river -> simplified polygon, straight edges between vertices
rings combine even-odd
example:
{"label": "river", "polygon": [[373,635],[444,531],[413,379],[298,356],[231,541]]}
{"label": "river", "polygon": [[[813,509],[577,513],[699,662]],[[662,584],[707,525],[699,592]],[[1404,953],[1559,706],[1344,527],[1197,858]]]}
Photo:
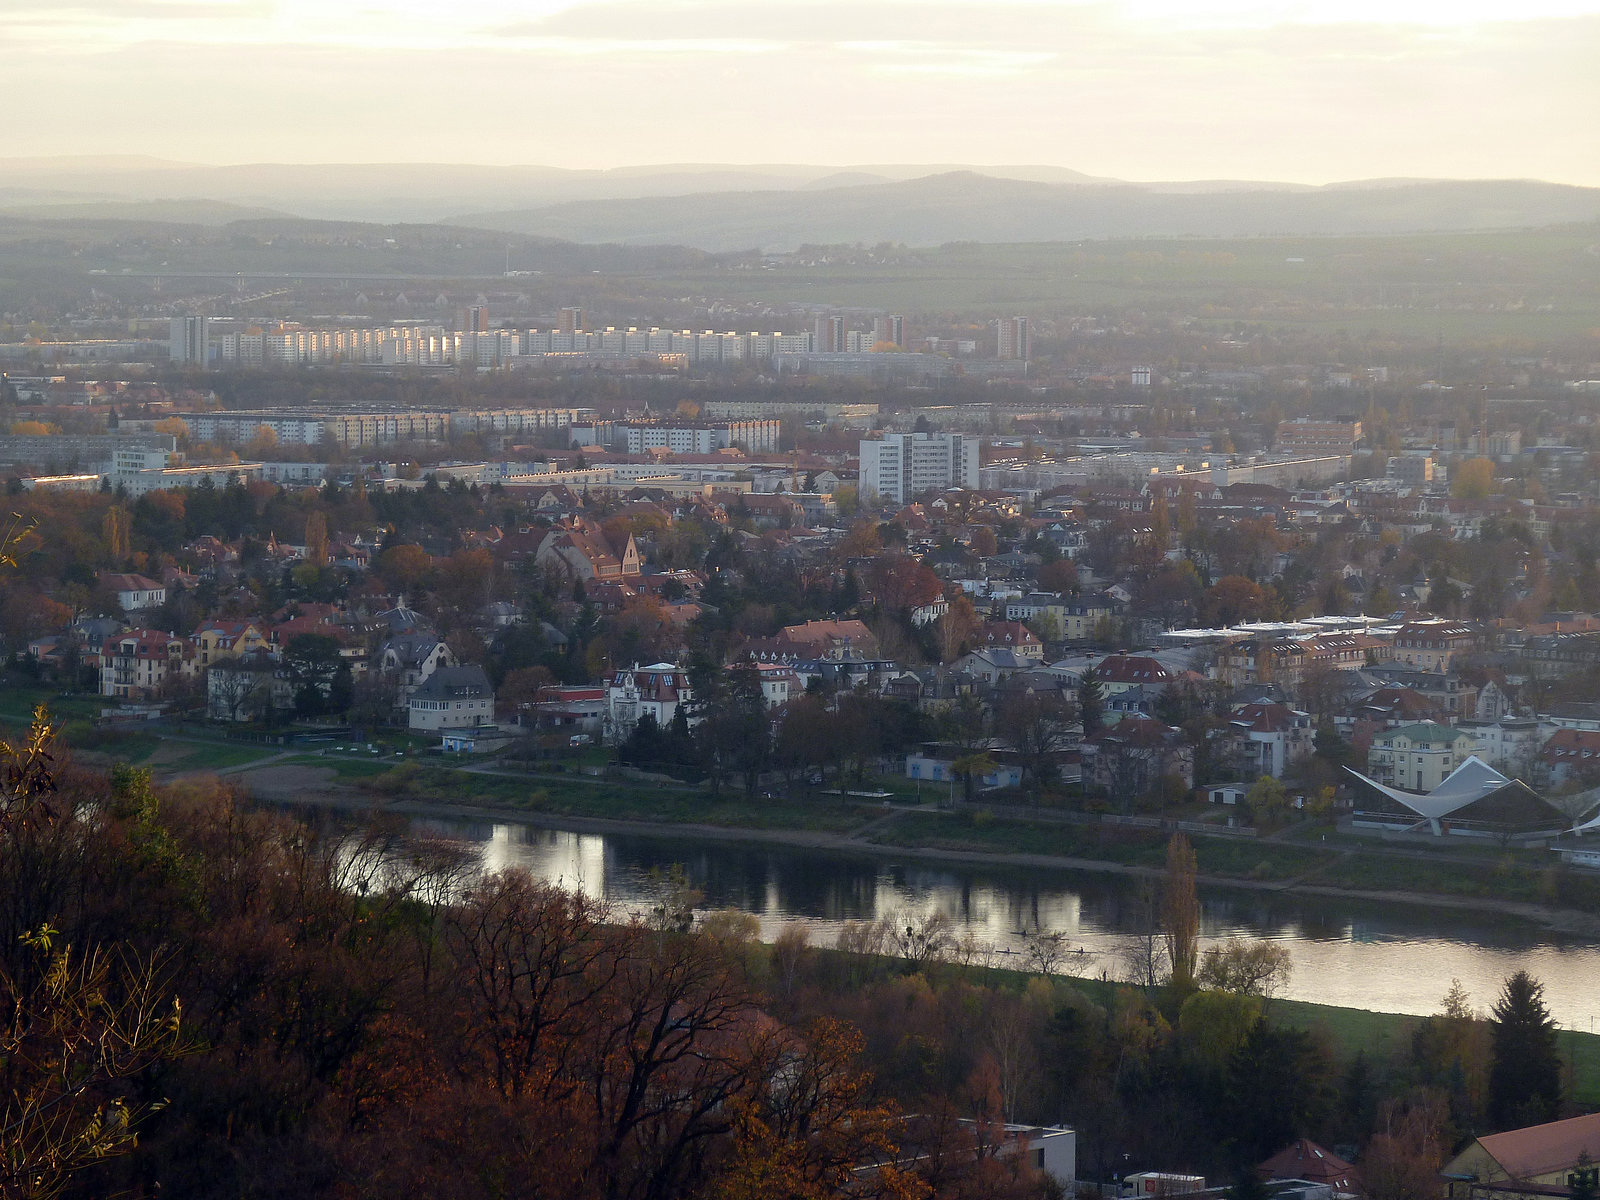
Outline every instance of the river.
{"label": "river", "polygon": [[[814,944],[830,945],[846,922],[942,911],[992,951],[996,965],[1022,965],[1029,938],[1056,930],[1073,951],[1064,970],[1073,975],[1123,977],[1125,952],[1147,909],[1147,884],[1112,874],[907,861],[886,852],[841,853],[750,843],[633,835],[577,833],[518,824],[417,820],[412,833],[477,844],[486,867],[525,866],[532,874],[635,912],[647,908],[662,893],[661,873],[680,863],[692,885],[704,890],[706,908],[736,908],[756,915],[769,942],[789,925],[805,925]],[[1293,975],[1281,996],[1327,1004],[1416,1015],[1434,1013],[1453,979],[1460,979],[1479,1009],[1491,1006],[1506,976],[1522,967],[1543,982],[1551,1014],[1565,1028],[1600,1032],[1600,944],[1490,913],[1205,886],[1200,889],[1202,948],[1233,937],[1271,938],[1289,946]]]}

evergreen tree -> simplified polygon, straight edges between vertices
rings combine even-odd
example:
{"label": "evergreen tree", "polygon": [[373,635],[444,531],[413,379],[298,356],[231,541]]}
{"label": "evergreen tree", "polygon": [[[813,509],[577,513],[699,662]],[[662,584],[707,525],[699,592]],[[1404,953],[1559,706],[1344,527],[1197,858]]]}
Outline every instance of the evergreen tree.
{"label": "evergreen tree", "polygon": [[1093,668],[1088,668],[1082,673],[1078,690],[1078,702],[1082,729],[1085,736],[1099,729],[1104,714],[1104,690],[1097,673]]}
{"label": "evergreen tree", "polygon": [[1600,1168],[1595,1167],[1587,1151],[1582,1151],[1569,1178],[1570,1200],[1597,1200],[1600,1196]]}
{"label": "evergreen tree", "polygon": [[1558,1054],[1554,1023],[1543,1001],[1543,985],[1523,970],[1507,978],[1501,996],[1492,1010],[1492,1063],[1489,1086],[1489,1118],[1494,1129],[1503,1130],[1551,1121],[1556,1118],[1561,1092],[1561,1066]]}

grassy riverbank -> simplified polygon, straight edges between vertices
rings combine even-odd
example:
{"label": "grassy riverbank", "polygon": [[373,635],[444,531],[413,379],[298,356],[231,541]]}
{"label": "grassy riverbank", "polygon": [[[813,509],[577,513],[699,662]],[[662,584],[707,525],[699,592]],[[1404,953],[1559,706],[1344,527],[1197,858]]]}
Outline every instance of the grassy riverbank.
{"label": "grassy riverbank", "polygon": [[[1283,1027],[1306,1030],[1325,1042],[1338,1062],[1348,1063],[1361,1053],[1378,1073],[1403,1073],[1410,1055],[1413,1036],[1426,1017],[1367,1010],[1279,998],[1269,1001],[1265,1011],[1268,1020]],[[1567,1070],[1566,1090],[1572,1105],[1585,1110],[1600,1109],[1600,1035],[1563,1029],[1557,1031],[1560,1057]],[[932,969],[965,978],[971,983],[1020,991],[1036,976],[1006,967],[960,966],[946,963]],[[1063,975],[1058,978],[1102,1007],[1109,1007],[1118,988],[1129,986],[1098,978]],[[879,970],[892,971],[905,966],[900,959],[885,959]],[[818,952],[828,957],[842,952],[825,949]]]}

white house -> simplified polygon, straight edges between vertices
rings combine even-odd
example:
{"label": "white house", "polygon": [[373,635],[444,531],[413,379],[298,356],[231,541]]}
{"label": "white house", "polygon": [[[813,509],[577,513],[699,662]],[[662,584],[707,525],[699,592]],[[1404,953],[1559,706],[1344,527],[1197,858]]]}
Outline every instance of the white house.
{"label": "white house", "polygon": [[397,685],[396,706],[405,709],[411,696],[436,670],[459,666],[459,661],[448,645],[432,633],[406,632],[387,638],[379,650],[379,669],[386,676],[393,679]]}
{"label": "white house", "polygon": [[776,708],[801,694],[805,688],[795,671],[785,664],[754,663],[760,677],[763,699],[769,709]]}
{"label": "white house", "polygon": [[481,666],[474,664],[465,666],[439,667],[411,692],[408,703],[409,727],[413,732],[435,732],[494,724],[494,694],[492,685]]}
{"label": "white house", "polygon": [[659,663],[616,671],[606,682],[607,715],[606,720],[607,735],[616,741],[626,740],[639,720],[649,714],[662,729],[671,724],[681,706],[690,705],[693,695],[686,671],[675,664]]}
{"label": "white house", "polygon": [[139,574],[102,573],[99,577],[99,583],[115,594],[118,604],[124,612],[136,612],[160,606],[166,602],[167,591],[165,585]]}

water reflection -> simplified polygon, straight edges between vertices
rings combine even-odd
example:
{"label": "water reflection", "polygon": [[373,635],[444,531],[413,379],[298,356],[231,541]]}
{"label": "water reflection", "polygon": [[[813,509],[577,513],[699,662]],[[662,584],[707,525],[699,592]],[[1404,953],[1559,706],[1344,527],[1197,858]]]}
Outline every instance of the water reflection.
{"label": "water reflection", "polygon": [[[844,854],[762,845],[619,835],[593,835],[507,824],[419,821],[412,829],[420,837],[448,836],[477,844],[491,869],[514,865],[627,911],[643,911],[659,898],[664,874],[676,863],[705,894],[707,907],[734,907],[756,915],[768,940],[790,924],[805,924],[816,944],[831,944],[843,924],[901,912],[914,917],[940,910],[995,951],[997,961],[1019,960],[1038,932],[1059,931],[1075,951],[1070,968],[1076,974],[1119,976],[1129,938],[1149,920],[1151,885],[1110,875],[938,865],[867,853]],[[1525,968],[1544,982],[1551,1011],[1562,1025],[1586,1031],[1600,1022],[1600,990],[1593,986],[1600,947],[1493,914],[1225,889],[1202,889],[1201,946],[1238,936],[1278,939],[1290,947],[1295,969],[1288,997],[1385,1011],[1421,1014],[1436,1011],[1453,978],[1459,978],[1480,1008],[1491,1004],[1507,974]]]}

